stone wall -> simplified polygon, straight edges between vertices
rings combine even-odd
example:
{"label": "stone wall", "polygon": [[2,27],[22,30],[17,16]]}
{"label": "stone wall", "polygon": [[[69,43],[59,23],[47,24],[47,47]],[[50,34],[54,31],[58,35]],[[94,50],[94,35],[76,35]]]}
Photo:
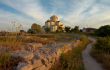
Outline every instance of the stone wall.
{"label": "stone wall", "polygon": [[[69,43],[65,44],[67,43],[62,43],[54,44],[46,45],[33,52],[34,51],[28,50],[24,50],[16,52],[12,54],[12,57],[17,59],[19,57],[23,59],[24,61],[19,62],[16,68],[16,70],[49,70],[54,63],[59,60],[59,58],[61,54],[61,53],[65,53],[69,51],[73,48],[78,46],[78,45],[81,41],[80,40],[76,40],[76,41]],[[34,49],[36,45],[37,47],[37,43],[35,46],[34,44]]]}

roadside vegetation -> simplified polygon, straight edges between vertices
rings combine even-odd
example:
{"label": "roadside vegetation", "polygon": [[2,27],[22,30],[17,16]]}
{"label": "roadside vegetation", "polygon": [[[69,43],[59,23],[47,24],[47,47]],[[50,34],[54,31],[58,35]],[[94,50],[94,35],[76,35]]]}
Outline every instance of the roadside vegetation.
{"label": "roadside vegetation", "polygon": [[83,61],[82,56],[82,52],[86,47],[86,46],[89,42],[88,38],[86,36],[82,36],[80,40],[81,40],[81,42],[78,46],[78,47],[73,48],[72,50],[67,53],[64,54],[63,52],[62,55],[61,54],[59,62],[55,63],[55,65],[52,65],[54,66],[50,69],[53,70],[84,70],[84,65],[82,59]]}
{"label": "roadside vegetation", "polygon": [[55,41],[55,39],[53,35],[52,36],[48,35],[50,36],[46,35],[37,35],[39,36],[35,35],[12,35],[8,34],[4,36],[0,36],[0,70],[14,70],[16,69],[12,69],[17,66],[18,62],[23,61],[23,59],[19,58],[16,59],[16,58],[11,57],[10,51],[11,52],[18,51],[23,49],[23,47],[24,47],[29,43],[41,43],[42,45],[51,44],[49,43],[54,43]]}
{"label": "roadside vegetation", "polygon": [[46,38],[35,36],[24,36],[20,35],[18,36],[0,36],[0,48],[6,48],[11,51],[14,51],[22,49],[25,44],[30,43],[40,43],[44,45],[46,44],[53,43],[55,40],[54,36],[53,38],[48,38],[44,37]]}
{"label": "roadside vegetation", "polygon": [[106,26],[101,26],[100,28],[96,30],[95,34],[100,37],[103,37],[110,36],[110,25],[104,25]]}
{"label": "roadside vegetation", "polygon": [[95,59],[103,65],[103,68],[104,66],[106,70],[110,70],[110,37],[102,37],[104,38],[99,38],[98,37],[97,42],[92,49],[91,54]]}
{"label": "roadside vegetation", "polygon": [[59,33],[57,34],[34,34],[20,35],[9,35],[9,34],[4,36],[0,36],[0,50],[2,47],[7,48],[12,51],[13,49],[13,51],[20,50],[22,47],[23,46],[28,43],[40,43],[44,45],[53,43],[58,42],[63,42],[63,41],[67,42],[68,40],[68,42],[73,40],[74,39],[74,35],[72,34]]}
{"label": "roadside vegetation", "polygon": [[16,58],[18,59],[11,57],[11,54],[8,52],[3,52],[5,53],[0,53],[0,70],[16,70],[15,67],[17,66],[18,62],[23,62],[23,59],[19,57],[20,58]]}
{"label": "roadside vegetation", "polygon": [[95,34],[97,38],[97,39],[96,43],[92,49],[91,54],[97,61],[101,63],[106,70],[110,70],[110,25],[104,25],[106,26],[101,26],[100,28],[96,30]]}
{"label": "roadside vegetation", "polygon": [[13,34],[15,35],[11,34],[13,35],[7,34],[3,36],[0,36],[0,70],[7,70],[8,67],[8,70],[14,70],[13,67],[17,67],[16,66],[18,62],[24,60],[20,58],[16,59],[12,57],[11,56],[10,52],[12,52],[22,50],[23,46],[24,47],[29,43],[41,43],[43,45],[50,44],[58,42],[58,43],[61,42],[68,42],[73,40],[74,39],[74,35],[73,34],[59,33],[53,34],[55,33],[50,33],[52,34],[31,34],[21,35]]}

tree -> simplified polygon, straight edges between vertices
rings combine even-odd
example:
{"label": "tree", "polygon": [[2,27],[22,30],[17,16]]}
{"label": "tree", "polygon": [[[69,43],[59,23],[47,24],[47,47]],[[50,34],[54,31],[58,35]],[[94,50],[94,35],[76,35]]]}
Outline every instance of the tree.
{"label": "tree", "polygon": [[35,31],[36,32],[41,32],[42,30],[41,26],[35,23],[33,23],[31,27],[31,29]]}
{"label": "tree", "polygon": [[27,31],[23,30],[20,30],[21,33],[25,33]]}
{"label": "tree", "polygon": [[26,32],[28,33],[35,34],[37,32],[35,30],[31,29],[30,29]]}
{"label": "tree", "polygon": [[70,32],[74,32],[74,28],[71,28]]}
{"label": "tree", "polygon": [[79,32],[80,30],[79,31],[79,26],[75,26],[73,30],[75,32]]}
{"label": "tree", "polygon": [[67,26],[66,25],[65,30],[66,32],[70,32],[71,27]]}
{"label": "tree", "polygon": [[50,32],[50,28],[47,27],[43,29],[47,32]]}
{"label": "tree", "polygon": [[55,32],[64,32],[63,28],[62,27],[58,27],[57,31]]}
{"label": "tree", "polygon": [[110,25],[104,25],[106,26],[101,26],[98,30],[97,29],[95,33],[97,33],[95,34],[102,37],[109,36],[110,36]]}

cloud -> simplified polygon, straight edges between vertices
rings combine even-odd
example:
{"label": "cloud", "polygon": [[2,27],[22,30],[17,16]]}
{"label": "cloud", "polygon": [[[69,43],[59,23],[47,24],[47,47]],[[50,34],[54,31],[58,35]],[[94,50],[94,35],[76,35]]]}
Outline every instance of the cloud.
{"label": "cloud", "polygon": [[[10,20],[14,19],[18,20],[18,21],[23,23],[23,25],[24,25],[28,28],[30,27],[26,25],[29,24],[30,26],[33,22],[37,22],[39,24],[44,25],[44,22],[48,19],[49,19],[50,16],[56,14],[54,15],[58,15],[65,25],[73,26],[73,27],[77,25],[81,27],[81,28],[84,27],[98,27],[102,25],[110,24],[110,16],[109,18],[110,10],[110,1],[108,0],[0,0],[0,2],[10,7],[15,9],[17,11],[23,14],[13,13],[8,11],[10,10],[6,10],[0,9],[0,13],[2,12],[2,14],[0,14],[0,19],[1,18],[3,19],[4,17],[4,21],[6,24],[5,19],[12,19]],[[1,22],[3,22],[3,20],[0,21]],[[3,16],[6,15],[6,17]],[[27,16],[24,16],[25,15]]]}
{"label": "cloud", "polygon": [[[43,11],[42,7],[38,4],[36,0],[21,0],[23,1],[17,0],[1,0],[0,2],[10,7],[11,8],[12,8],[21,13],[22,13],[24,14],[12,13],[14,12],[9,12],[9,10],[6,10],[0,9],[0,16],[1,20],[0,18],[0,24],[4,27],[0,27],[0,29],[4,30],[8,29],[9,30],[10,29],[11,30],[12,25],[10,25],[11,21],[16,21],[18,23],[22,24],[25,30],[29,29],[32,23],[34,23],[34,22],[38,24],[43,25],[45,20],[46,20],[47,14]],[[28,18],[29,15],[30,18]],[[26,15],[28,16],[23,16]]]}
{"label": "cloud", "polygon": [[34,19],[39,20],[37,21],[41,20],[40,21],[44,19],[45,19],[47,13],[45,13],[42,7],[42,5],[41,7],[38,3],[38,1],[34,0],[21,0],[23,1],[19,0],[2,0],[2,4],[3,3],[17,10],[18,11],[19,11],[33,18]]}
{"label": "cloud", "polygon": [[[110,12],[109,8],[108,8],[104,5],[100,3],[96,3],[96,0],[86,0],[84,1],[82,2],[84,3],[77,3],[79,4],[76,9],[71,12],[70,13],[66,18],[65,20],[69,23],[66,24],[70,25],[71,24],[73,26],[80,26],[81,28],[86,27],[96,27],[97,28],[101,26],[102,25],[110,24],[110,20],[109,22],[110,18],[109,16]],[[106,24],[105,22],[106,20]]]}
{"label": "cloud", "polygon": [[[19,24],[23,25],[23,27],[26,31],[28,29],[35,20],[30,19],[25,17],[18,14],[11,13],[7,11],[1,10],[0,11],[0,26],[1,24],[0,29],[5,30],[13,31],[12,30],[12,26],[13,28],[12,22],[15,21],[16,23],[16,25],[21,25]],[[15,27],[14,26],[14,28],[15,28]]]}

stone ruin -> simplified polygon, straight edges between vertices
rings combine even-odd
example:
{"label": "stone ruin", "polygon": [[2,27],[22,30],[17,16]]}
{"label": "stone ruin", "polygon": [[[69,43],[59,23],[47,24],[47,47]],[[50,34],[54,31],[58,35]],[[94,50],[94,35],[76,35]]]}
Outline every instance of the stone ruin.
{"label": "stone ruin", "polygon": [[78,46],[78,44],[82,41],[78,40],[70,43],[66,43],[68,44],[62,43],[56,44],[56,43],[48,45],[43,46],[42,44],[30,44],[32,43],[28,44],[27,48],[28,46],[28,49],[20,51],[15,51],[17,52],[12,53],[12,57],[17,59],[19,57],[25,60],[23,61],[25,62],[19,62],[18,65],[17,65],[15,70],[48,70],[50,69],[53,64],[54,66],[54,63],[58,61],[61,54],[64,53],[68,52],[69,51],[73,48]]}

